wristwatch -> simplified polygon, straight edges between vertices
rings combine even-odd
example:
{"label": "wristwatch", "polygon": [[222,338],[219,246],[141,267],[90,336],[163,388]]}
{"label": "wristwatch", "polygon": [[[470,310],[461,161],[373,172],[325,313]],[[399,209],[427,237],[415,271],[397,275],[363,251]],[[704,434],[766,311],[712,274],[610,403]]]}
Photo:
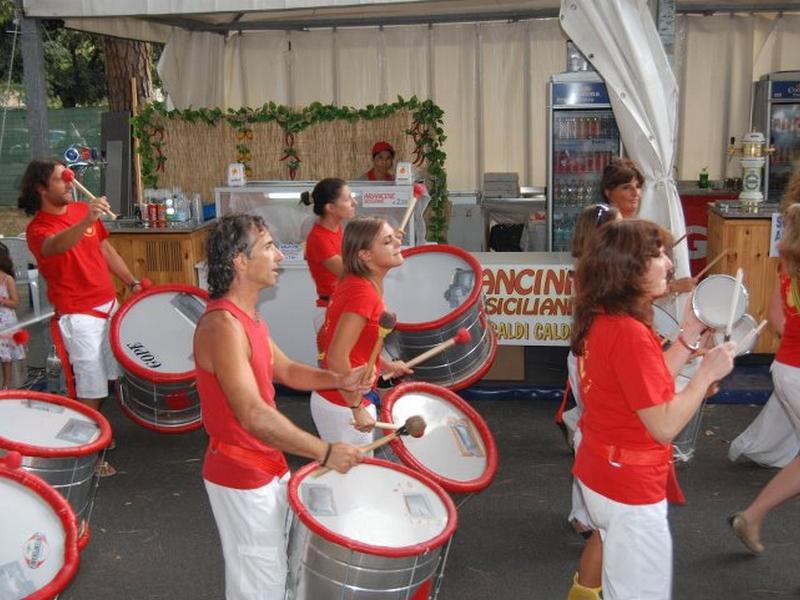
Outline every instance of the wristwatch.
{"label": "wristwatch", "polygon": [[699,338],[694,344],[689,344],[684,337],[682,329],[677,339],[685,348],[691,352],[697,352],[700,348],[700,342]]}

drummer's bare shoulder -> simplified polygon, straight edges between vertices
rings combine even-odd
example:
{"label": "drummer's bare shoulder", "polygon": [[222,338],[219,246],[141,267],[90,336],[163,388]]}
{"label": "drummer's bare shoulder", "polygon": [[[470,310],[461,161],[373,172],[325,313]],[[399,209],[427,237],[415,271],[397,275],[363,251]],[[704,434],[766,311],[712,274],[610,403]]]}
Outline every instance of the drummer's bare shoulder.
{"label": "drummer's bare shoulder", "polygon": [[196,327],[194,339],[195,357],[198,366],[209,372],[214,373],[221,365],[245,357],[249,362],[250,354],[249,344],[244,328],[237,318],[226,310],[214,310],[202,316]]}

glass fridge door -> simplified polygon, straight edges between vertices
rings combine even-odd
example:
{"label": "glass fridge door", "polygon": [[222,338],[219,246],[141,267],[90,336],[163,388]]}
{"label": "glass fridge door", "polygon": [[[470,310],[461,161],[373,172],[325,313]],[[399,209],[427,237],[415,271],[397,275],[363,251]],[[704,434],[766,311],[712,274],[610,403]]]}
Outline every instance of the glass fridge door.
{"label": "glass fridge door", "polygon": [[621,152],[619,132],[612,112],[610,108],[589,110],[575,109],[554,109],[552,129],[552,188],[551,193],[552,227],[551,236],[553,252],[570,251],[576,217],[585,206],[601,201],[602,193],[599,186],[603,170],[614,156],[619,156]]}
{"label": "glass fridge door", "polygon": [[800,103],[777,104],[773,103],[771,112],[770,135],[770,144],[775,147],[775,152],[769,156],[769,166],[767,187],[768,191],[767,198],[768,202],[780,202],[785,188],[791,175],[793,162],[800,157]]}

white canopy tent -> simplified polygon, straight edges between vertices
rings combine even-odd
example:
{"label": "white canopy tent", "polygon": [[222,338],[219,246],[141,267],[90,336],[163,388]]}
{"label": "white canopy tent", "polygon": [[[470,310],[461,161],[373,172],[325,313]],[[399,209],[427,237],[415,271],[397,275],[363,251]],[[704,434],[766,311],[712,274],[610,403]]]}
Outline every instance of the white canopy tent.
{"label": "white canopy tent", "polygon": [[[639,164],[647,180],[639,215],[668,228],[677,239],[685,234],[685,221],[673,175],[673,168],[677,138],[678,87],[647,6],[644,0],[607,0],[603,2],[588,0],[562,0],[561,17],[562,27],[585,55],[589,58],[605,82],[623,142],[629,156]],[[690,276],[688,247],[685,242],[675,248],[675,266],[679,277]]]}
{"label": "white canopy tent", "polygon": [[[394,101],[397,95],[430,98],[445,111],[447,166],[450,189],[479,188],[483,171],[516,171],[526,185],[543,185],[546,178],[546,83],[551,74],[565,70],[565,35],[557,18],[560,0],[448,0],[323,2],[311,0],[129,0],[123,3],[94,0],[22,0],[26,16],[37,18],[64,18],[68,27],[166,43],[159,71],[174,106],[259,106],[267,101],[299,106],[315,101],[355,106]],[[725,147],[730,136],[740,137],[749,127],[750,83],[765,72],[800,68],[800,16],[786,12],[750,14],[743,11],[800,11],[800,0],[779,2],[676,0],[674,72],[681,88],[677,166],[680,179],[693,179],[702,167],[709,167],[712,179],[737,175],[737,165],[726,162]],[[715,10],[742,12],[707,16]]]}

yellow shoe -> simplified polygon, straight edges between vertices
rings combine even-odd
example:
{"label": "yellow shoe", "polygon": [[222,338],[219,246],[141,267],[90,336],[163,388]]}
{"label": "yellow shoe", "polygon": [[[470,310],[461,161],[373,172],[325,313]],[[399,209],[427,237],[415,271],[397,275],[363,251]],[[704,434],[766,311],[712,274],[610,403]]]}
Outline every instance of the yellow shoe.
{"label": "yellow shoe", "polygon": [[573,584],[567,596],[567,600],[602,600],[602,588],[600,587],[594,588],[586,587],[578,583],[578,575],[576,572],[573,579]]}

